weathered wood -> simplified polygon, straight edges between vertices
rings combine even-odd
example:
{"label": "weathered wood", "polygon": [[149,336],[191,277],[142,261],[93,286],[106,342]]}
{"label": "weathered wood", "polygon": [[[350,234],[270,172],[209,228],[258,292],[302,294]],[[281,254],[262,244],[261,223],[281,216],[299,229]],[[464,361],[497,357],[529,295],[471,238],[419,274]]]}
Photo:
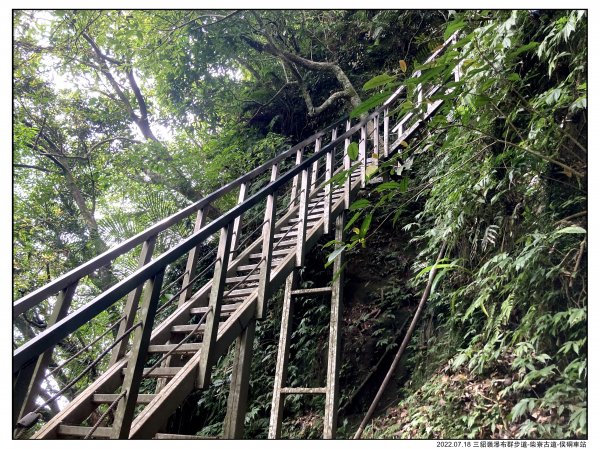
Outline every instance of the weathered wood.
{"label": "weathered wood", "polygon": [[389,126],[389,109],[387,106],[384,110],[384,132],[383,130],[384,136],[384,156],[386,159],[389,155],[389,131],[390,133]]}
{"label": "weathered wood", "polygon": [[326,387],[284,387],[286,388],[281,388],[280,392],[282,395],[297,394],[326,394]]}
{"label": "weathered wood", "polygon": [[[336,435],[339,400],[339,381],[340,359],[340,341],[342,318],[343,290],[343,259],[344,254],[343,252],[334,259],[333,270],[334,279],[332,284],[331,309],[329,332],[328,357],[328,363],[326,379],[326,391],[324,425],[324,431],[323,435],[324,439],[334,439]],[[345,221],[345,213],[343,212],[336,219],[335,241],[343,242]]]}
{"label": "weathered wood", "polygon": [[277,358],[270,419],[268,435],[268,439],[276,439],[281,437],[281,425],[283,414],[283,403],[284,399],[280,393],[285,383],[287,375],[287,367],[289,356],[289,350],[291,333],[293,310],[292,291],[297,281],[297,275],[296,270],[292,270],[287,278],[285,287],[281,323]]}
{"label": "weathered wood", "polygon": [[[333,147],[331,151],[327,153],[326,158],[325,176],[325,180],[326,184],[324,190],[325,190],[324,197],[324,232],[328,235],[330,228],[331,203],[332,199],[332,191],[333,187],[331,183],[328,183],[331,179],[334,170],[335,152],[335,147]],[[337,134],[337,129],[332,130],[332,141],[336,140]]]}
{"label": "weathered wood", "polygon": [[[315,189],[317,182],[319,166],[319,161],[321,160],[317,160],[313,163],[312,168],[310,184],[310,191],[313,191]],[[318,153],[321,148],[321,144],[322,140],[320,137],[316,140],[315,145],[315,149],[314,154]]]}
{"label": "weathered wood", "polygon": [[[295,207],[299,202],[297,198],[298,192],[298,187],[300,183],[300,179],[301,175],[297,174],[293,179],[292,184],[289,207],[291,209]],[[299,148],[296,153],[295,165],[297,166],[301,164],[303,155],[304,148]]]}
{"label": "weathered wood", "polygon": [[207,315],[200,359],[197,384],[199,388],[203,389],[207,387],[210,381],[212,367],[216,361],[214,354],[214,343],[217,335],[220,316],[220,312],[224,289],[228,263],[231,239],[231,225],[227,225],[226,227],[222,228],[217,253],[217,259],[215,265],[212,285],[209,302],[208,306],[212,309]]}
{"label": "weathered wood", "polygon": [[325,294],[333,292],[331,287],[319,287],[321,288],[316,288],[302,289],[294,290],[291,292],[292,296],[305,296],[315,294]]}
{"label": "weathered wood", "polygon": [[[60,425],[58,431],[59,434],[64,436],[81,437],[85,437],[93,427],[78,426],[66,425]],[[101,438],[106,439],[111,438],[112,434],[112,427],[99,427],[94,431],[93,436],[95,438]]]}
{"label": "weathered wood", "polygon": [[251,320],[249,324],[239,337],[237,338],[232,373],[229,396],[228,397],[227,410],[223,428],[223,438],[228,439],[241,439],[244,435],[244,424],[247,408],[247,403],[250,373],[253,351],[253,346],[256,320]]}
{"label": "weathered wood", "polygon": [[[180,294],[178,301],[178,305],[181,306],[190,299],[193,294],[193,290],[192,285],[188,285],[194,277],[200,250],[203,244],[201,244],[194,247],[190,252],[187,259],[185,272],[182,283],[182,287],[186,289]],[[193,233],[199,232],[205,224],[206,218],[205,209],[200,209],[197,214]]]}
{"label": "weathered wood", "polygon": [[188,344],[183,344],[177,347],[177,344],[150,345],[148,349],[148,353],[166,353],[172,350],[174,354],[186,354],[193,353],[197,352],[201,350],[201,343],[186,343]]}
{"label": "weathered wood", "polygon": [[363,189],[366,185],[366,175],[367,159],[366,155],[367,137],[367,128],[364,124],[361,128],[361,135],[359,143],[359,150],[360,172],[361,186]]}
{"label": "weathered wood", "polygon": [[[119,338],[133,325],[136,315],[143,288],[143,283],[128,294],[125,306],[123,312],[125,319],[121,321],[115,338]],[[150,261],[155,247],[156,236],[152,236],[147,241],[143,243],[138,263],[138,268],[142,267]],[[122,358],[125,353],[127,348],[128,338],[123,338],[112,351],[109,366],[114,365],[118,360]]]}
{"label": "weathered wood", "polygon": [[175,434],[161,433],[157,433],[154,438],[158,440],[198,440],[213,439],[217,439],[214,437],[205,436],[191,435]]}
{"label": "weathered wood", "polygon": [[[260,269],[258,288],[258,296],[256,314],[256,319],[264,319],[266,315],[268,297],[271,295],[270,286],[270,279],[273,250],[273,244],[275,228],[276,214],[276,200],[277,202],[276,192],[272,192],[267,198],[262,231],[262,256],[259,271]],[[272,169],[271,178],[271,183],[278,177],[278,166],[274,165]]]}
{"label": "weathered wood", "polygon": [[111,438],[124,439],[128,438],[138,394],[143,374],[144,365],[158,303],[164,275],[164,271],[160,271],[148,281],[140,309],[140,319],[141,325],[133,331],[134,333],[131,352],[129,356],[125,376],[121,390],[127,393],[120,400],[114,414],[113,430]]}
{"label": "weathered wood", "polygon": [[[116,400],[119,396],[119,394],[94,394],[92,398],[92,402],[99,404],[110,404]],[[148,404],[154,399],[156,395],[152,394],[139,394],[137,398],[137,404]]]}
{"label": "weathered wood", "polygon": [[373,152],[372,159],[374,159],[374,165],[379,165],[380,152],[379,145],[379,113],[373,119]]}
{"label": "weathered wood", "polygon": [[[235,218],[233,226],[231,246],[231,251],[230,258],[233,259],[237,250],[237,246],[241,236],[241,225],[242,215]],[[247,194],[247,190],[248,184],[243,182],[240,187],[237,204],[241,204],[246,198]],[[274,166],[278,166],[275,163]]]}
{"label": "weathered wood", "polygon": [[[345,209],[348,209],[350,207],[351,183],[351,177],[349,173],[345,179],[344,186],[344,197]],[[344,141],[344,157],[343,161],[344,165],[344,169],[347,173],[351,168],[351,162],[350,158],[348,154],[348,148],[351,142],[350,135]],[[349,118],[346,123],[346,133],[351,127],[351,122]]]}
{"label": "weathered wood", "polygon": [[[37,407],[35,405],[47,367],[52,358],[54,346],[52,346],[39,356],[34,364],[32,364],[33,368],[26,369],[19,373],[17,384],[13,388],[14,393],[13,404],[13,427],[20,418]],[[75,293],[78,282],[75,282],[60,292],[48,321],[48,325],[53,325],[67,315]]]}
{"label": "weathered wood", "polygon": [[297,267],[301,267],[304,265],[305,249],[305,239],[307,224],[307,213],[309,201],[308,200],[309,191],[308,187],[308,169],[306,169],[302,172],[300,201],[298,215],[298,232],[296,254],[296,263]]}

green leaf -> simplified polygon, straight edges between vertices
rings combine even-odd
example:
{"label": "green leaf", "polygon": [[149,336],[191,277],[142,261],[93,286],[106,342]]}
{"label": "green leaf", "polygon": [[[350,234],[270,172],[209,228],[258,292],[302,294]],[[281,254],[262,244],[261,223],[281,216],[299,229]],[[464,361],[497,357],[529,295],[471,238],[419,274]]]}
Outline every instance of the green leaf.
{"label": "green leaf", "polygon": [[390,75],[386,73],[375,76],[372,78],[363,85],[363,90],[371,90],[381,86],[387,84],[396,79],[396,76]]}
{"label": "green leaf", "polygon": [[385,182],[376,187],[375,191],[378,192],[382,192],[386,190],[398,189],[401,185],[400,183],[393,181],[388,181],[390,182]]}
{"label": "green leaf", "polygon": [[351,118],[355,118],[377,106],[381,103],[391,95],[393,91],[391,90],[386,90],[386,91],[378,93],[372,96],[353,109],[350,115]]}
{"label": "green leaf", "polygon": [[357,143],[355,142],[351,142],[347,149],[348,157],[353,161],[357,160],[359,153],[359,147]]}
{"label": "green leaf", "polygon": [[349,209],[350,211],[354,211],[367,208],[371,205],[370,201],[366,199],[362,198],[357,200],[352,203]]}
{"label": "green leaf", "polygon": [[446,40],[456,31],[464,27],[465,23],[463,19],[461,18],[460,18],[448,24],[448,25],[444,33],[444,40]]}
{"label": "green leaf", "polygon": [[564,233],[571,234],[584,234],[588,232],[583,228],[578,226],[568,226],[570,227],[563,228],[557,231],[555,231],[555,234],[566,234]]}
{"label": "green leaf", "polygon": [[343,252],[346,248],[345,246],[341,246],[341,247],[337,249],[333,252],[328,255],[327,262],[326,266],[327,266],[333,262],[339,255],[343,253]]}

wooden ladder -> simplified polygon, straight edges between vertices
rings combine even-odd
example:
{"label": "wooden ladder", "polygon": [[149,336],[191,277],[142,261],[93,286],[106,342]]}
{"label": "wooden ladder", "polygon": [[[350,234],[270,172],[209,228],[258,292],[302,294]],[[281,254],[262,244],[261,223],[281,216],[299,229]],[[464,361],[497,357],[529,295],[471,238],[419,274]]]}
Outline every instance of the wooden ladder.
{"label": "wooden ladder", "polygon": [[[276,367],[268,439],[279,439],[281,435],[284,405],[284,400],[287,395],[298,394],[325,394],[324,426],[323,439],[334,439],[336,435],[339,397],[340,329],[341,324],[343,293],[343,261],[341,252],[334,260],[333,267],[333,278],[331,287],[303,289],[296,289],[298,275],[296,270],[292,271],[286,280]],[[313,388],[285,387],[287,376],[294,304],[294,297],[324,295],[331,297],[331,302],[328,347],[328,359],[326,379],[326,386],[321,388]],[[335,235],[335,240],[343,243],[344,219],[344,212],[336,218]]]}

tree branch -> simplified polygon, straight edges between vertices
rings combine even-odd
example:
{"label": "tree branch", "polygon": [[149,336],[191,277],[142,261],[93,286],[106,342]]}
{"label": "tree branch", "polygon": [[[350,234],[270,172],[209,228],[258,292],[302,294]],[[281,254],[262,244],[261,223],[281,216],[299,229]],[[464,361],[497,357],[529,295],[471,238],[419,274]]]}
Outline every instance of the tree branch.
{"label": "tree branch", "polygon": [[35,165],[23,164],[13,164],[13,167],[18,168],[26,168],[33,169],[48,173],[57,174],[61,174],[60,172],[53,170],[47,169],[43,167]]}

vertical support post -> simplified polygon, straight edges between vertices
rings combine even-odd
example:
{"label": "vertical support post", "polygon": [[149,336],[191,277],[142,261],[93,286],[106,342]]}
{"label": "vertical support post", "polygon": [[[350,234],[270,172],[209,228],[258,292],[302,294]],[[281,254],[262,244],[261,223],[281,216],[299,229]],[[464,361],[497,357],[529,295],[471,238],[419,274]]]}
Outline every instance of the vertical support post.
{"label": "vertical support post", "polygon": [[[454,78],[457,83],[460,79],[461,75],[461,67],[462,61],[459,61],[459,62],[456,66],[453,71],[454,73]],[[459,36],[455,33],[452,38],[452,44],[455,45],[457,41],[457,36]]]}
{"label": "vertical support post", "polygon": [[[348,175],[344,183],[344,197],[345,209],[348,209],[350,206],[350,195],[352,179],[351,178],[352,173],[348,173]],[[344,170],[349,171],[351,168],[351,163],[350,158],[348,154],[348,148],[350,144],[350,137],[346,137],[344,143]],[[346,123],[346,131],[350,130],[351,124],[350,118],[348,119]]]}
{"label": "vertical support post", "polygon": [[296,262],[296,267],[301,267],[304,265],[305,249],[305,241],[307,225],[307,213],[309,189],[308,176],[309,178],[308,167],[302,171],[301,180],[301,187],[300,202],[298,214],[298,234],[297,239]]}
{"label": "vertical support post", "polygon": [[141,306],[140,317],[141,325],[134,331],[134,335],[131,353],[129,357],[122,387],[122,391],[126,394],[120,399],[115,412],[112,430],[112,438],[119,439],[127,439],[134,416],[134,411],[143,375],[143,371],[152,329],[160,295],[164,274],[164,269],[148,280]]}
{"label": "vertical support post", "polygon": [[[331,207],[332,197],[332,187],[331,183],[325,184],[324,193],[324,233],[328,234],[330,230]],[[330,152],[326,154],[325,182],[330,181],[333,171],[333,166],[335,159],[335,147],[334,145]],[[332,142],[337,138],[337,129],[332,130]]]}
{"label": "vertical support post", "polygon": [[[48,349],[33,362],[32,367],[24,368],[18,375],[16,384],[14,385],[13,412],[13,428],[19,418],[35,408],[35,401],[39,393],[41,383],[47,367],[51,360],[53,352],[54,346]],[[66,316],[72,301],[79,280],[75,282],[62,290],[59,294],[51,315],[48,321],[48,326],[51,326]]]}
{"label": "vertical support post", "polygon": [[242,439],[244,435],[244,423],[247,410],[247,401],[251,364],[253,353],[253,345],[256,321],[253,318],[241,335],[237,337],[232,372],[231,384],[228,399],[226,416],[223,427],[223,439]]}
{"label": "vertical support post", "polygon": [[[201,246],[200,244],[191,250],[188,256],[185,272],[182,283],[182,287],[186,287],[184,291],[179,295],[178,306],[182,305],[190,299],[193,293],[192,285],[188,285],[190,281],[194,276]],[[206,216],[204,208],[200,208],[197,213],[194,229],[194,233],[197,233],[204,225],[206,220]]]}
{"label": "vertical support post", "polygon": [[277,358],[271,411],[270,421],[268,435],[268,439],[276,439],[281,437],[281,425],[283,413],[283,405],[284,397],[281,393],[281,390],[285,384],[287,373],[287,368],[289,357],[289,351],[293,310],[293,303],[291,293],[295,286],[297,278],[297,274],[296,270],[292,270],[286,281],[284,296]]}
{"label": "vertical support post", "polygon": [[209,385],[210,381],[211,369],[215,362],[214,357],[214,344],[216,339],[220,317],[222,299],[224,290],[230,249],[232,229],[231,223],[221,229],[220,238],[209,301],[205,329],[203,337],[197,384],[197,388],[204,389]]}
{"label": "vertical support post", "polygon": [[[274,234],[276,214],[276,193],[274,190],[267,198],[262,233],[263,247],[259,278],[258,293],[256,312],[256,319],[264,319],[266,314],[267,306],[267,301],[271,294],[270,281],[272,257]],[[278,177],[278,164],[274,164],[272,168],[271,183]]]}
{"label": "vertical support post", "polygon": [[[298,190],[298,186],[300,178],[300,173],[293,178],[289,207],[291,210],[297,202],[296,197]],[[304,148],[297,149],[296,156],[295,165],[299,165],[302,161],[303,152]]]}
{"label": "vertical support post", "polygon": [[389,152],[389,109],[387,106],[384,110],[384,157],[388,158]]}
{"label": "vertical support post", "polygon": [[360,173],[361,184],[361,188],[364,188],[366,185],[366,167],[367,163],[366,152],[367,130],[366,125],[361,126],[361,136],[359,146],[359,158],[361,162]]}
{"label": "vertical support post", "polygon": [[[328,352],[328,362],[326,386],[325,412],[324,421],[324,439],[334,439],[336,435],[337,423],[337,417],[339,401],[339,378],[340,356],[340,339],[342,312],[343,292],[343,252],[336,257],[333,267],[334,279],[332,284],[331,307]],[[336,218],[335,240],[343,243],[343,234],[345,223],[345,212],[344,211]]]}
{"label": "vertical support post", "polygon": [[[240,240],[240,231],[241,225],[242,215],[235,218],[233,226],[231,248],[231,257],[232,261],[235,257],[235,253],[237,249],[237,245]],[[237,204],[241,204],[246,199],[247,195],[247,191],[248,183],[241,183],[240,188]]]}
{"label": "vertical support post", "polygon": [[[115,338],[120,338],[124,333],[128,329],[133,325],[138,307],[140,298],[143,290],[143,283],[128,294],[124,310],[125,319],[121,321]],[[143,243],[138,263],[139,268],[145,266],[151,259],[155,247],[156,239],[156,234]],[[109,367],[113,365],[124,356],[126,351],[128,338],[123,338],[113,349],[109,363]]]}
{"label": "vertical support post", "polygon": [[[315,189],[318,176],[319,160],[321,159],[318,159],[313,163],[312,167],[312,171],[310,185],[310,191],[314,190]],[[321,148],[322,138],[318,137],[315,142],[315,151],[313,152],[317,153]]]}
{"label": "vertical support post", "polygon": [[379,150],[379,114],[377,114],[373,119],[373,158],[375,159],[374,164],[374,165],[378,166],[379,164],[380,151]]}

